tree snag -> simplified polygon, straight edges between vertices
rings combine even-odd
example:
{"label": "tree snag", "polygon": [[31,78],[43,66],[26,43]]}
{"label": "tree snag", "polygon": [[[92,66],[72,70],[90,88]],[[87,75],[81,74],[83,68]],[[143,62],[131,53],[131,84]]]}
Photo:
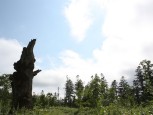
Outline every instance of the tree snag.
{"label": "tree snag", "polygon": [[27,47],[24,47],[21,55],[20,60],[14,63],[14,68],[16,71],[12,74],[14,75],[10,76],[12,91],[12,107],[16,109],[16,110],[19,109],[23,108],[23,107],[27,109],[31,109],[33,108],[32,99],[32,81],[34,76],[38,74],[41,70],[32,71],[34,70],[34,64],[36,60],[35,59],[34,55],[33,50],[36,40],[37,39],[32,39],[29,43]]}

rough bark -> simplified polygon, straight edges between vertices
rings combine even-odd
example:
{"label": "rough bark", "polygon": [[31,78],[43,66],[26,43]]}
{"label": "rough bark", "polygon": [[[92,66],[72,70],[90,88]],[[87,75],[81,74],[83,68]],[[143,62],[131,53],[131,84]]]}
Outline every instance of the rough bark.
{"label": "rough bark", "polygon": [[21,55],[20,60],[14,63],[14,69],[16,70],[10,78],[11,82],[12,90],[12,100],[13,108],[18,109],[19,107],[19,109],[23,108],[23,107],[27,109],[31,109],[33,108],[32,103],[32,85],[33,77],[38,74],[41,70],[32,71],[34,70],[35,57],[34,56],[33,50],[36,40],[37,39],[32,39],[29,43],[27,47],[24,47]]}

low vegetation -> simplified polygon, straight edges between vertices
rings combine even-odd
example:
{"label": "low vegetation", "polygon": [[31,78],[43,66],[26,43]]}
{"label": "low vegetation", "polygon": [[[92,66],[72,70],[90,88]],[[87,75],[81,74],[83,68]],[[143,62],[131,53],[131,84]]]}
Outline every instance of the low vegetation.
{"label": "low vegetation", "polygon": [[[90,82],[85,86],[79,76],[77,76],[77,80],[74,84],[71,79],[67,78],[65,85],[65,97],[62,99],[59,98],[60,96],[58,92],[53,93],[49,92],[46,95],[43,90],[42,90],[40,95],[33,94],[33,105],[34,109],[30,111],[24,109],[13,112],[14,114],[21,115],[149,115],[153,114],[153,64],[148,60],[142,60],[136,69],[134,78],[133,85],[129,85],[126,79],[122,76],[120,81],[118,84],[116,80],[112,81],[111,85],[109,88],[105,78],[103,74],[100,75],[96,74],[92,76]],[[4,115],[8,113],[11,107],[11,91],[10,86],[9,75],[5,74],[0,76],[0,114],[4,114]]]}

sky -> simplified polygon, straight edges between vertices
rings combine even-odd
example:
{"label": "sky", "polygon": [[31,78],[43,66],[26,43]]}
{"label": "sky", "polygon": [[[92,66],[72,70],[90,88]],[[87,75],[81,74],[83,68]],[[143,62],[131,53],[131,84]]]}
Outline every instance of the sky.
{"label": "sky", "polygon": [[27,46],[28,42],[33,38],[37,39],[34,50],[35,58],[36,58],[35,69],[39,69],[43,70],[33,79],[33,92],[40,93],[42,89],[45,92],[57,92],[59,86],[61,96],[64,96],[64,87],[67,77],[67,76],[75,83],[77,74],[79,75],[85,85],[91,80],[91,76],[96,74],[101,75],[102,72],[109,85],[114,80],[119,81],[123,75],[130,83],[135,77],[135,70],[139,63],[141,61],[145,59],[153,61],[153,0],[25,0],[0,0],[0,74],[8,73],[12,73],[16,70],[13,69],[13,63],[19,60],[23,47]]}

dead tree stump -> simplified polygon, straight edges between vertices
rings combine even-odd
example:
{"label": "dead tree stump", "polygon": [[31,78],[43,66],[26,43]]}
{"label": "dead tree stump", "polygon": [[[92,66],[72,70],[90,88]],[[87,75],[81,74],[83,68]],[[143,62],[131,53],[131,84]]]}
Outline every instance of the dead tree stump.
{"label": "dead tree stump", "polygon": [[36,40],[37,39],[32,39],[29,43],[27,47],[24,47],[21,55],[20,60],[14,63],[14,69],[16,70],[10,78],[11,82],[12,90],[12,107],[16,109],[20,109],[24,107],[24,108],[28,109],[32,109],[33,108],[32,99],[32,85],[33,77],[38,74],[41,70],[32,71],[34,70],[34,64],[36,60],[35,59],[34,55],[33,50]]}

